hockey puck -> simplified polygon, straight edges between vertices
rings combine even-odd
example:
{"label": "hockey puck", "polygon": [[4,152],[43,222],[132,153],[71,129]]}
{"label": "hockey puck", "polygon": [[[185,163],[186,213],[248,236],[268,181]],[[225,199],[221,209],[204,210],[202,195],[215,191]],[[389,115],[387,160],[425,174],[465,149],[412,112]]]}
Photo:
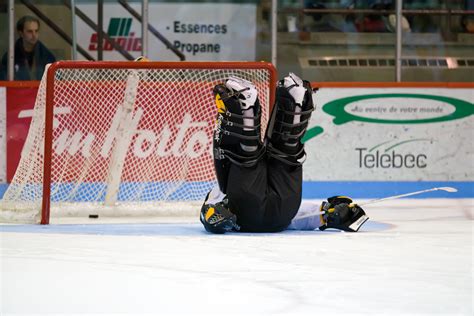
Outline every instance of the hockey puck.
{"label": "hockey puck", "polygon": [[99,217],[99,215],[97,214],[89,214],[89,218],[94,218],[94,219]]}

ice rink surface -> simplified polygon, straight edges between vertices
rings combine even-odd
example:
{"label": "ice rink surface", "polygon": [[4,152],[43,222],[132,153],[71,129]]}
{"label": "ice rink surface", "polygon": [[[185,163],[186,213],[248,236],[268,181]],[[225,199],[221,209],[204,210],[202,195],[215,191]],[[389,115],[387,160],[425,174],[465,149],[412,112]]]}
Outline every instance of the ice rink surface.
{"label": "ice rink surface", "polygon": [[212,235],[205,232],[196,218],[169,219],[161,223],[137,219],[132,223],[112,223],[105,219],[78,219],[76,223],[48,225],[1,225],[1,276],[0,315],[105,315],[321,315],[473,315],[473,199],[406,199],[364,206],[371,219],[357,234],[332,231],[289,231],[273,234],[234,233],[223,235]]}

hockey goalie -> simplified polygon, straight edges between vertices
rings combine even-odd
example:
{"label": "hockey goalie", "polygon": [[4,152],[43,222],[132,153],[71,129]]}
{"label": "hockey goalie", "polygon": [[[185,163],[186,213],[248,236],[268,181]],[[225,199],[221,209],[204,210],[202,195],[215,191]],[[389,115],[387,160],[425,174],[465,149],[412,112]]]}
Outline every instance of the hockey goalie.
{"label": "hockey goalie", "polygon": [[253,232],[278,232],[288,229],[307,230],[331,228],[355,233],[368,219],[363,209],[346,196],[335,196],[330,198],[320,206],[302,205],[302,167],[306,157],[304,145],[301,141],[314,108],[310,83],[291,73],[280,81],[276,89],[276,99],[263,142],[260,129],[261,111],[256,88],[251,82],[232,76],[224,83],[216,85],[213,90],[217,109],[217,118],[213,136],[214,165],[218,184],[208,193],[200,213],[200,221],[208,232],[223,233],[230,231]]}

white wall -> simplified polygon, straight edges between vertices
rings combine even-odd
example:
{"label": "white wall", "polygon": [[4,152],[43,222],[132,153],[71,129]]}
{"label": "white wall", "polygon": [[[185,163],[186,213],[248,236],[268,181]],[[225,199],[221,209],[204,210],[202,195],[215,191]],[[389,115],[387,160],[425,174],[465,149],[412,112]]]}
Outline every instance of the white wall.
{"label": "white wall", "polygon": [[474,144],[471,139],[474,128],[473,89],[421,88],[322,88],[313,96],[317,107],[313,115],[308,129],[323,128],[323,132],[308,140],[306,148],[308,155],[304,170],[305,181],[474,181]]}

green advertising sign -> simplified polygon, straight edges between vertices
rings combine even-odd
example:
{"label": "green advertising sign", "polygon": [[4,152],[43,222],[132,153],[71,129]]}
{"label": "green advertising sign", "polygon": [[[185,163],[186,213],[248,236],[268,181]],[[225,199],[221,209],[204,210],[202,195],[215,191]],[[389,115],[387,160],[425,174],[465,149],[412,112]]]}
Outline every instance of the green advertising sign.
{"label": "green advertising sign", "polygon": [[[429,123],[447,121],[463,118],[468,116],[474,114],[474,104],[466,101],[450,97],[434,95],[399,93],[393,93],[389,94],[374,94],[354,96],[338,99],[328,103],[323,106],[323,111],[335,117],[333,121],[337,126],[351,121],[355,121],[390,124],[410,124]],[[455,112],[447,115],[431,118],[426,118],[409,120],[403,119],[382,119],[366,117],[353,114],[346,111],[345,107],[351,103],[363,100],[376,99],[382,99],[395,98],[402,98],[406,99],[410,98],[419,99],[427,99],[445,103],[455,107]],[[388,102],[387,106],[391,106]],[[391,109],[386,110],[390,111]]]}
{"label": "green advertising sign", "polygon": [[[444,96],[428,94],[396,93],[386,93],[382,94],[368,94],[345,97],[330,101],[322,106],[322,110],[335,118],[331,121],[336,125],[341,125],[353,121],[384,124],[422,124],[449,121],[463,118],[474,114],[474,104],[470,102],[456,98]],[[348,111],[347,106],[362,101],[375,100],[380,98],[380,103],[377,104],[377,110],[367,111],[364,117],[363,109],[359,109],[361,113],[357,113],[357,111]],[[324,129],[318,125],[307,130],[303,140],[305,142],[323,133]],[[395,99],[405,99],[415,99],[415,105],[405,106],[399,104],[395,106],[390,102]],[[418,100],[431,100],[437,103],[437,107],[421,107],[416,101]],[[408,119],[403,116],[409,114],[423,116],[420,118]],[[371,114],[383,114],[386,116],[391,116],[391,118],[370,117]],[[448,106],[454,108],[454,112],[444,113],[444,108]],[[425,117],[431,115],[436,117]]]}

